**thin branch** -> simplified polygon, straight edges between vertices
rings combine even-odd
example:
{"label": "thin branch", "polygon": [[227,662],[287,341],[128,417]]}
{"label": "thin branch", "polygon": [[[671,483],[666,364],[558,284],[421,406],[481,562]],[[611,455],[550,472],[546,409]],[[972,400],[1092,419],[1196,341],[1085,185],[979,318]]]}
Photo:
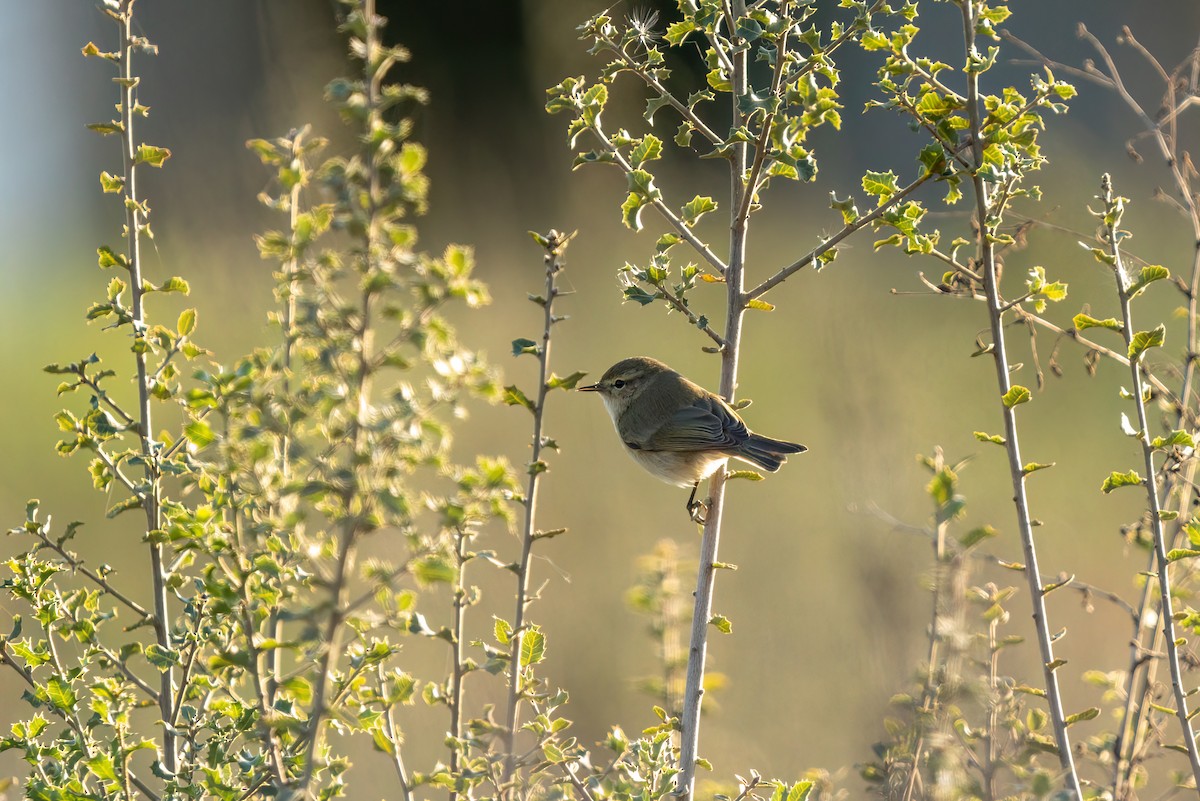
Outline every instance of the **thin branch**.
{"label": "thin branch", "polygon": [[[405,765],[400,748],[402,740],[394,719],[395,704],[386,704],[384,709],[383,722],[386,736],[392,745],[391,752],[393,766],[400,786],[400,795],[401,801],[412,801],[412,783]],[[380,697],[386,697],[383,686],[386,680],[382,663],[376,663],[376,670],[377,676],[380,683]],[[453,766],[450,772],[456,781],[460,778],[457,772]],[[452,790],[451,799],[457,794]]]}
{"label": "thin branch", "polygon": [[[1153,540],[1159,590],[1160,619],[1176,706],[1176,713],[1195,780],[1200,788],[1200,755],[1188,712],[1187,695],[1184,689],[1176,635],[1166,543],[1154,456],[1142,387],[1140,358],[1132,358],[1130,367],[1133,384],[1133,399],[1137,412],[1140,431],[1138,438],[1142,448],[1146,474],[1144,481]],[[1129,279],[1121,262],[1118,201],[1113,198],[1110,175],[1104,174],[1102,181],[1102,189],[1106,210],[1105,219],[1109,251],[1114,260],[1113,267],[1122,309],[1125,343],[1131,347],[1134,339]]]}
{"label": "thin branch", "polygon": [[746,300],[756,299],[773,289],[799,270],[812,264],[825,253],[834,248],[848,237],[879,219],[882,215],[889,211],[922,185],[936,176],[932,172],[927,172],[892,196],[888,201],[878,206],[868,214],[846,225],[839,231],[803,257],[782,268],[774,275],[759,284],[744,295]]}
{"label": "thin branch", "polygon": [[[12,668],[25,682],[32,689],[36,690],[38,686],[30,671],[16,660],[9,651],[8,639],[0,638],[0,661]],[[73,730],[82,743],[86,743],[90,741],[87,733],[73,717],[67,715],[65,711],[56,706],[50,705],[49,709]],[[135,776],[131,776],[132,783],[151,801],[161,801],[160,796],[151,789],[141,780]]]}
{"label": "thin branch", "polygon": [[112,664],[116,668],[132,683],[145,693],[153,704],[159,705],[158,692],[144,680],[140,677],[111,649],[97,641],[91,644],[100,650]]}
{"label": "thin branch", "polygon": [[609,38],[598,34],[597,38],[607,46],[610,51],[622,59],[628,69],[640,78],[674,109],[699,132],[714,145],[720,145],[722,140],[695,112],[693,108],[683,103],[652,74],[643,69],[626,51]]}
{"label": "thin branch", "polygon": [[[776,117],[782,105],[781,100],[772,111],[765,112],[759,133],[754,144],[754,158],[742,197],[734,218],[736,224],[744,224],[748,217],[755,197],[759,179],[766,161],[767,143]],[[790,23],[783,28],[776,45],[776,54],[769,96],[779,102],[779,93],[786,56],[787,41],[791,28]],[[783,0],[780,10],[780,16],[790,21],[790,0]]]}
{"label": "thin branch", "polygon": [[[723,518],[726,476],[724,468],[716,470],[709,483],[709,497],[701,541],[680,730],[679,774],[676,778],[675,794],[683,801],[692,801],[699,748],[699,733],[704,690],[703,682],[716,573],[716,563]],[[743,318],[748,298],[744,293],[747,234],[747,220],[731,212],[730,253],[726,277],[726,324],[724,329],[725,345],[720,352],[721,366],[720,392],[727,402],[734,402],[736,392]],[[753,187],[744,183],[748,167],[748,142],[739,142],[734,145],[730,169],[730,210],[738,210]],[[744,122],[736,99],[748,93],[748,50],[742,47],[733,54],[732,94],[730,102],[734,129]],[[745,13],[745,0],[734,0],[736,17]]]}
{"label": "thin branch", "polygon": [[709,324],[702,325],[699,317],[694,313],[683,299],[669,289],[663,284],[655,284],[656,288],[673,308],[685,315],[690,323],[701,330],[713,340],[719,351],[726,347],[725,339],[711,328]]}
{"label": "thin branch", "polygon": [[[365,432],[369,423],[372,365],[371,347],[373,292],[365,281],[361,293],[358,325],[353,337],[357,356],[355,372],[350,384],[348,401],[354,404],[349,437],[350,455],[354,463],[353,478],[344,492],[333,581],[329,585],[330,613],[325,625],[316,675],[312,709],[308,723],[303,772],[298,784],[300,792],[307,793],[316,768],[316,756],[323,726],[332,705],[327,696],[345,619],[344,611],[364,513],[351,511],[351,501],[364,491],[363,465],[369,464]],[[383,21],[375,14],[375,0],[363,0],[359,9],[365,29],[363,65],[367,113],[363,130],[374,132],[383,128],[379,91],[386,64],[375,60],[380,47],[379,28]],[[364,143],[366,223],[361,244],[364,272],[370,273],[380,222],[377,207],[380,192],[379,151],[369,141]]]}
{"label": "thin branch", "polygon": [[[1025,563],[1046,688],[1046,696],[1059,757],[1067,787],[1077,801],[1082,801],[1083,796],[1067,729],[1056,672],[1058,665],[1053,656],[1053,642],[1047,621],[1043,587],[1041,583],[1020,451],[1014,406],[1001,403],[1001,412],[1005,423],[1006,447],[1014,494],[1014,504],[1025,557]],[[991,205],[989,185],[976,169],[972,175],[975,198],[975,213],[979,229],[979,263],[983,266],[998,388],[1002,397],[1012,388],[1006,348],[993,239],[996,211]],[[973,162],[982,166],[984,141],[980,114],[979,71],[967,70],[967,108],[969,116]],[[964,38],[968,59],[976,53],[975,39],[977,6],[975,0],[961,3]]]}
{"label": "thin branch", "polygon": [[[727,266],[714,254],[710,248],[699,239],[692,230],[658,195],[651,199],[651,204],[688,244],[700,254],[710,266],[722,276],[727,274]],[[634,167],[612,142],[598,125],[592,129],[594,134],[625,174],[633,173]]]}
{"label": "thin branch", "polygon": [[[782,283],[794,273],[815,262],[818,258],[867,225],[874,222],[926,182],[938,176],[931,172],[927,172],[903,188],[866,215],[844,225],[842,229],[815,249],[796,261],[784,267],[743,296],[745,300],[756,299]],[[1049,95],[1041,94],[1029,102],[1005,124],[998,129],[997,133],[1006,129],[1014,122],[1020,119],[1029,111],[1043,103]],[[950,158],[958,159],[959,155],[979,141],[981,151],[987,140],[976,140],[977,133],[948,152]]]}
{"label": "thin branch", "polygon": [[[147,327],[144,309],[144,285],[141,255],[141,235],[147,224],[145,206],[140,201],[137,189],[138,146],[134,134],[134,126],[138,111],[137,90],[138,80],[133,68],[133,53],[143,43],[133,32],[133,7],[136,0],[121,0],[116,18],[120,27],[121,131],[125,180],[127,258],[131,292],[131,321],[135,341],[144,339]],[[137,424],[148,490],[140,495],[145,514],[146,534],[163,528],[159,500],[160,485],[158,444],[153,437],[150,390],[145,349],[134,347],[137,378],[138,407]],[[151,537],[149,545],[153,586],[155,632],[159,646],[169,652],[172,648],[167,590],[167,578],[163,560],[163,544]],[[164,768],[169,775],[177,772],[178,760],[176,736],[167,723],[171,718],[171,699],[174,695],[175,673],[173,666],[168,666],[161,674],[159,697],[163,724],[161,730]]]}
{"label": "thin branch", "polygon": [[46,534],[39,531],[34,533],[43,546],[51,550],[64,560],[71,569],[85,577],[128,608],[139,617],[139,623],[153,621],[154,617],[149,611],[117,589],[104,577],[87,568],[82,560],[74,553],[65,549],[62,544],[52,539]]}
{"label": "thin branch", "polygon": [[536,528],[540,479],[544,471],[541,456],[544,445],[543,426],[547,395],[549,391],[551,341],[552,327],[558,320],[553,313],[553,304],[559,293],[557,281],[563,266],[562,255],[571,238],[552,230],[541,240],[545,249],[545,290],[541,304],[543,308],[543,331],[538,352],[538,387],[533,406],[533,422],[527,488],[523,504],[524,508],[521,556],[517,566],[517,596],[509,662],[510,679],[504,741],[506,747],[502,785],[504,794],[514,800],[517,796],[514,775],[517,762],[514,744],[520,721],[520,705],[527,694],[525,668],[522,664],[522,652],[527,628],[526,613],[533,599],[530,594],[532,548],[537,538]]}

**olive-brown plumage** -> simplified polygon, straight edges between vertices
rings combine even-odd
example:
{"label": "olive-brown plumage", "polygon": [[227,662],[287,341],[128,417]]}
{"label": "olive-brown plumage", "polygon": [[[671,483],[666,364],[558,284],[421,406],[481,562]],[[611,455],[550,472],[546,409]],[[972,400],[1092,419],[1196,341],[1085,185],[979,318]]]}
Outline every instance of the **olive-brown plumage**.
{"label": "olive-brown plumage", "polygon": [[599,393],[627,451],[636,462],[658,478],[673,484],[693,487],[688,507],[694,518],[702,505],[693,501],[700,480],[710,477],[729,457],[739,459],[769,472],[777,471],[788,455],[805,452],[805,446],[756,434],[749,429],[734,409],[719,396],[690,381],[663,363],[647,357],[630,357],[612,366],[597,383],[578,388]]}

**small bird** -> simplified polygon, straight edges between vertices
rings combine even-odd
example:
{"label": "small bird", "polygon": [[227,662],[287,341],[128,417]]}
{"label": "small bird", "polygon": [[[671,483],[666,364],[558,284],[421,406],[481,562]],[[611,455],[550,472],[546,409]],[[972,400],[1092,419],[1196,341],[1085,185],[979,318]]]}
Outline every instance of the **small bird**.
{"label": "small bird", "polygon": [[578,387],[580,391],[598,392],[630,457],[659,479],[680,486],[693,488],[686,504],[689,514],[695,522],[703,522],[708,503],[695,500],[699,483],[710,476],[731,456],[770,472],[777,471],[788,455],[807,451],[805,446],[756,434],[750,431],[734,409],[719,396],[690,381],[663,363],[649,357],[631,357],[615,363],[596,384]]}

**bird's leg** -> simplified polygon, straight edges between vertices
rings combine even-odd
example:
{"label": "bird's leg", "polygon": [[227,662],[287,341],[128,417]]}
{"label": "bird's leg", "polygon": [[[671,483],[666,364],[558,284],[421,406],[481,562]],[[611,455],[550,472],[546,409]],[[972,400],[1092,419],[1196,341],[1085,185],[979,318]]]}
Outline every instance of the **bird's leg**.
{"label": "bird's leg", "polygon": [[705,523],[708,510],[708,505],[707,501],[697,501],[695,498],[700,481],[696,481],[693,485],[692,491],[688,499],[686,506],[690,518],[696,523],[701,524]]}

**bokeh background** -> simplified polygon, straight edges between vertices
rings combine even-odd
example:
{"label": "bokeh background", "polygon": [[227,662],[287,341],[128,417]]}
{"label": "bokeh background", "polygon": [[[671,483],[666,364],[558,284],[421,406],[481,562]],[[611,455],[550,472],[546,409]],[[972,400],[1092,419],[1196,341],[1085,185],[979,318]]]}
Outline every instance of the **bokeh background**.
{"label": "bokeh background", "polygon": [[[976,456],[962,475],[971,524],[993,523],[1003,534],[992,550],[1019,559],[1004,453],[971,435],[999,429],[991,359],[969,359],[987,316],[979,305],[928,294],[915,273],[941,274],[936,265],[873,250],[868,232],[820,274],[805,270],[770,295],[775,313],[749,313],[739,394],[756,402],[745,414],[753,428],[806,443],[811,450],[764,483],[734,483],[721,556],[741,569],[720,576],[715,605],[735,626],[710,647],[710,665],[730,678],[706,718],[701,751],[724,777],[751,769],[790,778],[809,766],[849,770],[843,784],[858,795],[864,785],[852,772],[881,732],[888,697],[906,685],[926,646],[928,545],[861,510],[873,506],[918,525],[929,517],[925,473],[913,458],[940,444],[951,460]],[[658,228],[636,236],[619,225],[624,180],[614,169],[571,170],[563,120],[543,114],[544,89],[566,76],[598,70],[574,28],[602,5],[588,1],[435,4],[379,1],[393,39],[409,46],[415,59],[397,74],[431,90],[433,102],[416,115],[416,137],[430,147],[431,211],[421,225],[423,243],[436,253],[449,241],[471,244],[496,302],[460,319],[464,341],[487,352],[511,382],[533,384],[534,362],[509,356],[510,339],[536,336],[541,319],[524,295],[541,287],[541,254],[526,230],[577,229],[565,281],[576,292],[561,304],[572,320],[556,330],[554,370],[598,373],[627,354],[652,354],[711,387],[719,369],[702,335],[659,309],[622,304],[616,268],[648,258]],[[19,524],[26,499],[37,497],[59,522],[87,520],[78,547],[86,557],[112,562],[135,585],[145,562],[133,517],[104,522],[107,498],[91,489],[84,462],[55,456],[55,384],[41,366],[114,346],[83,321],[83,310],[109,279],[95,268],[94,247],[118,240],[122,212],[98,187],[97,171],[119,167],[117,145],[82,128],[110,116],[115,94],[106,68],[78,54],[88,40],[111,47],[113,27],[89,2],[11,2],[0,36],[5,121],[0,136],[5,191],[0,194],[0,373],[4,378],[0,502],[5,528]],[[191,282],[202,342],[226,362],[270,339],[271,278],[250,237],[280,223],[254,201],[268,176],[243,143],[306,123],[344,145],[342,126],[320,99],[325,82],[344,71],[343,47],[327,0],[208,0],[202,3],[143,2],[138,6],[141,30],[162,48],[157,59],[142,61],[142,101],[154,107],[142,137],[174,151],[165,169],[144,176],[157,235],[146,261],[151,279],[179,273]],[[633,732],[656,721],[628,676],[653,671],[652,644],[622,600],[639,556],[665,536],[693,555],[699,538],[682,513],[681,491],[648,479],[624,456],[596,397],[561,394],[553,397],[548,430],[563,446],[544,489],[543,526],[571,529],[542,548],[535,575],[549,582],[533,612],[549,632],[549,680],[570,689],[577,735],[591,742],[616,722]],[[1105,363],[1089,378],[1077,347],[1064,341],[1057,356],[1064,369],[1021,413],[1026,459],[1058,464],[1030,481],[1045,573],[1068,572],[1130,596],[1145,556],[1129,550],[1117,529],[1140,513],[1136,493],[1100,495],[1100,480],[1140,458],[1118,426],[1125,369]],[[1139,124],[1111,94],[1080,82],[1081,96],[1045,132],[1044,202],[1033,212],[1057,225],[1090,231],[1086,209],[1105,170],[1134,204],[1126,218],[1136,255],[1184,273],[1193,246],[1182,218],[1150,197],[1167,176],[1148,146],[1142,166],[1128,159],[1125,144]],[[848,52],[843,60],[844,132],[817,134],[818,180],[812,185],[773,185],[752,225],[749,280],[765,278],[841,225],[826,198],[855,192],[864,169],[890,169],[911,178],[921,137],[884,112],[861,113],[873,93],[873,59]],[[1187,56],[1200,36],[1200,7],[1193,0],[1014,2],[1009,29],[1059,60],[1077,64],[1092,55],[1074,34],[1080,20],[1116,51],[1129,83],[1153,112],[1160,94],[1151,69],[1113,41],[1125,23],[1169,67]],[[1071,663],[1060,672],[1069,711],[1098,700],[1079,678],[1084,669],[1117,670],[1127,663],[1127,620],[1103,602],[1087,613],[1076,595],[1052,596],[1051,624],[1070,630],[1058,648]],[[1034,263],[1070,285],[1071,297],[1051,314],[1064,323],[1087,302],[1104,317],[1114,312],[1110,277],[1065,233],[1036,229],[1027,249],[1007,258],[1007,281],[1017,282]],[[528,420],[520,409],[480,407],[458,437],[459,454],[498,453],[524,461]],[[678,203],[698,193],[724,198],[726,179],[720,164],[670,157],[658,171],[660,187]],[[960,22],[950,4],[922,3],[922,51],[957,61]],[[23,711],[16,682],[0,672],[0,731]],[[610,114],[639,122],[643,94],[626,82]],[[1143,320],[1169,317],[1178,299],[1165,287],[1142,304]],[[1031,66],[1005,64],[998,74],[1024,89]],[[937,217],[951,237],[968,226],[961,209]],[[1010,665],[1037,681],[1032,647]],[[409,732],[444,723],[415,710]],[[1017,358],[1029,364],[1027,338],[1014,328]],[[1010,629],[1033,638],[1023,606]],[[716,310],[721,299],[700,289],[699,308]],[[365,776],[354,797],[380,795]],[[1044,362],[1056,343],[1043,333],[1038,342]],[[1175,320],[1167,339],[1178,351],[1182,330]],[[831,2],[821,4],[820,25],[838,13]],[[1023,585],[1012,573],[985,577]],[[1030,366],[1018,380],[1034,385]]]}

